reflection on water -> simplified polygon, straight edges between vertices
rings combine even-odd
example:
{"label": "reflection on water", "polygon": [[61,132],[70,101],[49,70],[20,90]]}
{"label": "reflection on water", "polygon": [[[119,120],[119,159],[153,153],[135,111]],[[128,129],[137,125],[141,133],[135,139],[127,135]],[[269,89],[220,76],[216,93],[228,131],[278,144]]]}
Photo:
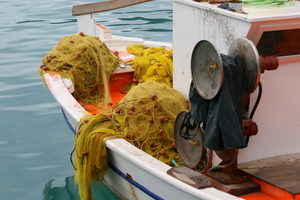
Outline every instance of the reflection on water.
{"label": "reflection on water", "polygon": [[[77,189],[74,182],[74,178],[72,175],[71,177],[67,177],[65,180],[65,185],[61,187],[56,186],[52,186],[54,181],[53,179],[46,183],[43,192],[43,200],[80,200]],[[93,200],[119,200],[120,198],[115,195],[107,186],[100,181],[98,181],[92,186],[92,190]]]}
{"label": "reflection on water", "polygon": [[78,197],[77,191],[74,184],[74,180],[73,177],[67,177],[65,180],[65,185],[61,187],[55,186],[53,186],[53,183],[54,179],[50,180],[49,182],[45,184],[45,187],[43,191],[44,200],[79,200],[79,195]]}

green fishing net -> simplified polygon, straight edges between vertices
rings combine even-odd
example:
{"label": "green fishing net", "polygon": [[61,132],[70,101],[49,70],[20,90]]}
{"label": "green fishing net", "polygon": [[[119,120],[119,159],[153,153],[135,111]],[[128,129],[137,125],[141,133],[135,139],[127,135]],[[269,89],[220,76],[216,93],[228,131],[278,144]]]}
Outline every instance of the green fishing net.
{"label": "green fishing net", "polygon": [[264,7],[269,6],[290,6],[294,5],[294,0],[243,0],[241,1],[245,4],[243,5],[250,6]]}

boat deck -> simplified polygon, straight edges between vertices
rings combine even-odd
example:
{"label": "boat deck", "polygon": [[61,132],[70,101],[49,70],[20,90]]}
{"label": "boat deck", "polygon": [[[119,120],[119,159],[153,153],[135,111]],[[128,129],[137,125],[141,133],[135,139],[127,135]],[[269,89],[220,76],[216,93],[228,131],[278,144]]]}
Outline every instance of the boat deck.
{"label": "boat deck", "polygon": [[240,164],[239,168],[251,176],[253,180],[261,185],[261,191],[262,192],[243,196],[244,199],[251,200],[262,199],[267,200],[271,199],[276,200],[300,200],[300,152],[295,154],[291,154],[268,158],[246,163]]}
{"label": "boat deck", "polygon": [[[122,90],[124,90],[129,86],[128,83],[130,83],[132,81],[133,77],[133,72],[127,72],[123,73],[113,74],[110,79],[110,87],[111,99],[111,103],[110,107],[114,107],[126,94],[126,92]],[[98,106],[94,104],[85,104],[81,103],[81,107],[82,105],[89,113],[93,114],[97,114],[102,112],[101,108]]]}

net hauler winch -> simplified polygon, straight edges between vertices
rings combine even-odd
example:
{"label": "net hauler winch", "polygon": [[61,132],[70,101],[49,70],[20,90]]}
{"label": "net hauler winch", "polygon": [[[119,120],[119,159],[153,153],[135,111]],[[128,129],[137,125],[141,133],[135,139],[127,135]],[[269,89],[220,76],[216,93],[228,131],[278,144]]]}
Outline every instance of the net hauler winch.
{"label": "net hauler winch", "polygon": [[[204,147],[213,150],[221,158],[220,171],[229,174],[229,178],[209,172],[208,176],[226,184],[243,182],[232,172],[236,170],[238,160],[241,167],[255,177],[290,194],[295,195],[294,198],[300,198],[300,167],[293,166],[299,166],[300,144],[299,124],[300,120],[300,77],[300,2],[296,1],[288,6],[268,7],[242,7],[243,12],[234,12],[218,8],[219,4],[210,4],[206,2],[198,2],[190,0],[174,0],[174,87],[191,99],[190,84],[193,80],[193,86],[196,92],[201,97],[200,102],[213,101],[223,93],[222,89],[227,88],[231,91],[240,89],[229,84],[225,81],[232,79],[234,84],[239,82],[230,76],[231,72],[224,69],[241,61],[242,71],[242,111],[237,110],[237,115],[242,114],[242,130],[231,129],[237,132],[241,130],[246,143],[242,145],[242,139],[230,136],[228,144],[222,144],[224,148],[219,148],[219,140],[210,141],[207,131],[210,122],[214,120],[213,114],[211,118],[205,116],[206,127],[199,127],[193,118],[193,109],[189,112],[181,113],[177,118],[175,130],[177,146],[182,158],[190,168],[196,168],[204,154]],[[195,142],[185,142],[197,134],[201,134],[201,137],[197,137]],[[215,102],[216,107],[227,109],[228,105]],[[265,159],[260,166],[254,160]],[[194,131],[189,131],[181,125],[183,123]],[[292,180],[286,179],[286,174],[291,174]],[[263,71],[277,69],[277,70],[267,73]],[[230,122],[224,122],[222,126],[226,126]],[[236,141],[230,146],[231,139]],[[240,98],[234,104],[240,104]],[[203,139],[206,143],[210,146],[203,145]],[[250,138],[251,134],[256,136]],[[251,164],[245,166],[246,162]],[[204,116],[197,116],[202,119]],[[194,152],[199,152],[196,156]]]}
{"label": "net hauler winch", "polygon": [[[237,167],[237,158],[239,149],[247,147],[249,136],[257,134],[257,127],[256,123],[252,121],[253,113],[248,118],[245,109],[248,105],[249,95],[259,86],[260,74],[267,70],[274,70],[278,68],[278,59],[274,56],[263,56],[259,55],[255,46],[251,41],[245,38],[239,38],[234,40],[228,51],[228,55],[220,55],[214,46],[208,40],[202,40],[195,46],[192,54],[191,63],[192,83],[190,89],[189,96],[191,103],[191,110],[182,112],[177,117],[174,130],[176,141],[176,148],[186,166],[192,168],[196,168],[206,160],[208,163],[202,173],[216,181],[213,185],[233,194],[242,194],[258,191],[259,185],[252,182],[241,173]],[[213,151],[217,154],[222,161],[213,171],[207,171],[212,165],[212,155]],[[209,151],[209,159],[205,158],[205,146]],[[234,185],[234,190],[228,189],[228,185]]]}

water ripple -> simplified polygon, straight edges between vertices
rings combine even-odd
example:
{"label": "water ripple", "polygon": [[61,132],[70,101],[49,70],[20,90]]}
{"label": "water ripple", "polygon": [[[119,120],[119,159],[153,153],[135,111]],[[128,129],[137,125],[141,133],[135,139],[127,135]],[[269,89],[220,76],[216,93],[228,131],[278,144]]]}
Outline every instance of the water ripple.
{"label": "water ripple", "polygon": [[41,22],[45,22],[45,20],[24,20],[26,21],[21,21],[15,23],[17,24],[30,23]]}
{"label": "water ripple", "polygon": [[50,110],[55,108],[59,108],[58,104],[55,102],[53,103],[47,103],[35,104],[23,106],[6,106],[2,108],[1,109],[1,110],[6,111],[24,111],[22,112],[31,111],[41,111]]}
{"label": "water ripple", "polygon": [[4,145],[9,143],[6,141],[1,141],[0,139],[0,145]]}
{"label": "water ripple", "polygon": [[138,20],[147,21],[146,25],[147,24],[161,24],[167,22],[172,22],[172,20],[168,19],[161,19],[153,18],[137,17],[130,17],[128,18],[119,18],[120,20],[127,21],[136,21]]}
{"label": "water ripple", "polygon": [[51,24],[60,24],[73,23],[77,22],[77,20],[75,19],[64,19],[63,21],[53,22],[48,23]]}
{"label": "water ripple", "polygon": [[35,86],[40,85],[42,85],[42,82],[33,82],[33,83],[17,84],[12,84],[8,85],[5,87],[4,88],[0,88],[0,92],[13,90],[26,88]]}
{"label": "water ripple", "polygon": [[44,154],[42,153],[35,152],[33,153],[22,153],[16,154],[16,157],[19,158],[24,159],[33,158]]}
{"label": "water ripple", "polygon": [[168,29],[141,29],[142,31],[151,32],[161,32],[159,33],[164,32],[172,32],[172,30]]}
{"label": "water ripple", "polygon": [[45,166],[41,166],[27,167],[22,169],[24,169],[30,171],[44,170],[49,169],[57,168],[61,165],[43,165]]}
{"label": "water ripple", "polygon": [[[31,95],[32,94],[14,94],[10,95],[0,95],[0,99],[7,99],[16,98],[23,97]],[[1,86],[1,82],[0,84]]]}

